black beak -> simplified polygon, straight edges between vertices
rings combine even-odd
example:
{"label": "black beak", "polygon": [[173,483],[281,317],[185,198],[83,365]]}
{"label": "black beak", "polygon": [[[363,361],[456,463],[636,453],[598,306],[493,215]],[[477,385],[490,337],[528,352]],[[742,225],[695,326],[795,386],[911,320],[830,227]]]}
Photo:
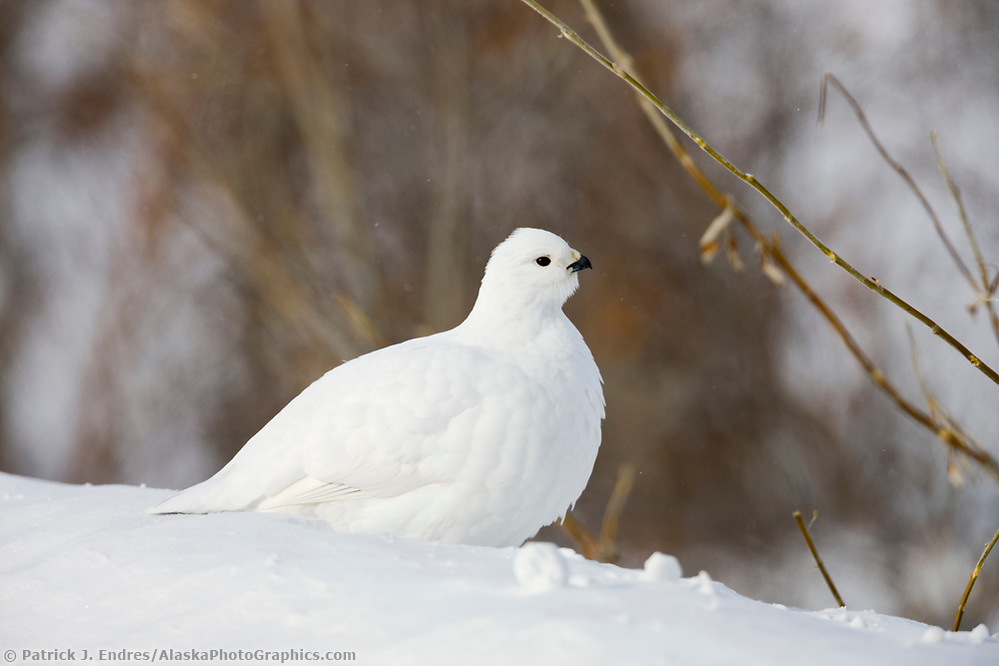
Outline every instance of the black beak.
{"label": "black beak", "polygon": [[574,273],[586,269],[591,269],[592,265],[589,259],[585,256],[581,255],[579,260],[574,262],[568,266],[568,269]]}

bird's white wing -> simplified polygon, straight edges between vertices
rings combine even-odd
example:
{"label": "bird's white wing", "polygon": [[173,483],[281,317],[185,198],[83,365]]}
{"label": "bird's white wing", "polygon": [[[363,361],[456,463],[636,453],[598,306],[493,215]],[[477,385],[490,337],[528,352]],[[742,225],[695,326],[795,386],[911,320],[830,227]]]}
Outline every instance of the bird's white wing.
{"label": "bird's white wing", "polygon": [[218,474],[152,509],[157,513],[258,509],[339,500],[394,496],[431,483],[445,482],[454,477],[464,461],[462,431],[473,410],[482,406],[482,376],[488,386],[491,360],[473,348],[452,343],[445,335],[440,334],[401,343],[357,358],[331,370],[295,398],[258,433]]}
{"label": "bird's white wing", "polygon": [[301,487],[327,501],[338,498],[391,497],[428,484],[446,482],[454,478],[467,455],[468,440],[462,436],[472,412],[482,408],[484,391],[489,392],[494,362],[479,350],[451,343],[446,336],[431,336],[386,348],[343,365],[328,374],[329,386],[318,386],[324,395],[302,442],[302,467],[307,476],[328,484],[321,490],[306,482]]}
{"label": "bird's white wing", "polygon": [[266,498],[257,506],[258,510],[265,511],[290,506],[309,504],[315,504],[339,500],[368,498],[374,496],[369,493],[358,488],[338,483],[330,483],[311,476],[306,476],[275,495]]}

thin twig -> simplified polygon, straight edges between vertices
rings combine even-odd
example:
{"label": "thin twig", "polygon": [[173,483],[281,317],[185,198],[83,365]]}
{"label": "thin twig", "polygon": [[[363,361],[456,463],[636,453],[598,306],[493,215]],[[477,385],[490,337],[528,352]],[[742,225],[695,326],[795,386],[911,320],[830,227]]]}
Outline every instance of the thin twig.
{"label": "thin twig", "polygon": [[906,329],[910,344],[910,349],[912,364],[928,407],[930,414],[935,417],[938,415],[939,407],[939,403],[933,394],[928,381],[923,371],[917,344],[915,338],[914,332],[907,322]]}
{"label": "thin twig", "polygon": [[849,104],[867,136],[882,157],[899,175],[909,187],[920,202],[932,222],[935,229],[962,275],[969,283],[973,290],[977,291],[977,285],[970,272],[946,234],[935,211],[917,184],[905,168],[892,157],[876,135],[859,103],[840,81],[832,73],[824,73],[821,80],[818,121],[821,125],[824,121],[827,93],[827,89],[830,84],[837,89]]}
{"label": "thin twig", "polygon": [[600,542],[601,552],[600,561],[615,562],[620,558],[620,552],[617,545],[617,540],[620,518],[627,500],[633,488],[636,471],[635,466],[630,463],[623,463],[619,468],[616,482],[606,506],[602,522]]}
{"label": "thin twig", "polygon": [[[723,192],[702,172],[667,125],[662,115],[646,96],[639,92],[637,97],[646,116],[668,148],[688,173],[723,211],[723,215],[734,217],[754,240],[761,254],[765,273],[773,280],[779,274],[778,269],[788,276],[797,289],[802,293],[829,324],[878,389],[888,397],[901,411],[934,434],[952,452],[963,453],[976,461],[999,481],[999,462],[957,428],[941,423],[906,400],[863,350],[840,319],[814,290],[785,255],[778,237],[768,238],[755,226],[746,213],[735,204],[731,195]],[[632,59],[615,41],[602,16],[592,0],[580,0],[588,18],[610,53],[628,69]]]}
{"label": "thin twig", "polygon": [[966,603],[970,595],[972,589],[980,573],[986,559],[999,539],[999,529],[990,541],[986,544],[982,555],[973,571],[971,572],[969,581],[961,599],[953,627],[953,631],[959,631],[965,608]]}
{"label": "thin twig", "polygon": [[800,511],[795,511],[793,515],[812,555],[824,579],[839,607],[846,607],[836,588],[817,551],[809,533],[808,528],[805,524],[802,515]]}
{"label": "thin twig", "polygon": [[584,557],[595,561],[614,563],[620,558],[620,551],[617,545],[618,528],[625,503],[633,487],[636,470],[632,463],[627,462],[620,465],[616,482],[604,511],[600,537],[596,537],[569,513],[564,517],[560,526],[579,546]]}
{"label": "thin twig", "polygon": [[938,168],[956,205],[959,217],[972,250],[979,273],[980,284],[975,288],[976,294],[976,300],[969,308],[973,314],[979,302],[983,302],[989,314],[990,321],[995,337],[999,342],[999,317],[994,306],[996,293],[999,282],[989,279],[988,269],[967,215],[959,189],[950,174],[939,145],[938,135],[931,131],[931,140],[937,160]]}
{"label": "thin twig", "polygon": [[578,544],[582,555],[587,559],[595,560],[597,552],[600,550],[599,541],[580,523],[570,513],[563,518],[559,526],[564,532]]}
{"label": "thin twig", "polygon": [[982,284],[987,286],[988,278],[984,258],[971,228],[959,189],[950,174],[939,145],[939,139],[936,132],[931,132],[930,136],[937,161],[938,168],[957,207],[960,220],[971,245],[979,271]]}
{"label": "thin twig", "polygon": [[[969,442],[973,440],[951,417],[943,408],[933,393],[929,383],[922,368],[918,348],[911,325],[907,321],[907,331],[910,344],[912,364],[924,396],[929,414],[940,430],[955,433],[963,440]],[[954,487],[959,488],[964,485],[964,479],[962,471],[962,459],[949,455],[947,470],[948,479]]]}
{"label": "thin twig", "polygon": [[778,238],[774,237],[767,245],[767,251],[776,263],[833,328],[836,333],[878,388],[905,414],[936,435],[938,439],[952,451],[963,454],[979,463],[990,475],[999,481],[999,461],[959,429],[945,422],[941,422],[918,408],[902,396],[898,389],[889,381],[881,369],[868,357],[837,316],[796,270],[784,254]]}
{"label": "thin twig", "polygon": [[919,321],[958,352],[970,363],[994,382],[999,385],[999,374],[932,319],[880,284],[865,276],[829,248],[798,220],[782,202],[751,174],[739,169],[710,145],[671,109],[662,102],[641,83],[621,66],[601,54],[584,40],[564,22],[533,0],[520,0],[557,27],[563,36],[631,86],[671,122],[716,161],[738,178],[752,187],[771,203],[792,226],[833,262],[857,280]]}

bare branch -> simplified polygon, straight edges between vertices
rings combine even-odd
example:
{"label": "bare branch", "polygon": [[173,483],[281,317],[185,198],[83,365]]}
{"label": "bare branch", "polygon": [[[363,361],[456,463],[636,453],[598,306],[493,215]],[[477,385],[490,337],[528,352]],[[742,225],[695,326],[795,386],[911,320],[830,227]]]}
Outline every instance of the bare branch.
{"label": "bare branch", "polygon": [[605,509],[602,523],[600,543],[601,561],[616,562],[620,556],[620,552],[617,546],[617,540],[620,518],[627,500],[633,488],[636,473],[635,466],[630,463],[623,463],[619,468],[616,482]]}
{"label": "bare branch", "polygon": [[832,73],[825,73],[822,78],[819,107],[819,124],[824,121],[827,88],[830,84],[838,90],[852,108],[862,128],[883,159],[896,171],[909,187],[920,202],[933,224],[935,229],[945,246],[952,259],[964,278],[969,282],[973,290],[977,290],[977,286],[970,272],[944,231],[935,211],[917,184],[905,168],[892,157],[876,135],[859,103],[839,80]]}
{"label": "bare branch", "polygon": [[600,537],[596,537],[570,514],[565,515],[560,525],[563,531],[575,541],[584,557],[595,561],[616,563],[621,555],[617,544],[618,528],[622,512],[633,487],[636,473],[635,467],[630,461],[620,465],[616,482],[604,511]]}
{"label": "bare branch", "polygon": [[[839,318],[797,270],[784,253],[778,235],[768,239],[735,203],[731,195],[723,192],[700,170],[666,124],[660,107],[656,106],[638,82],[637,97],[646,116],[668,148],[688,173],[723,211],[721,218],[733,217],[754,240],[761,256],[761,269],[768,278],[776,284],[782,284],[782,274],[787,276],[832,328],[878,389],[889,398],[898,409],[935,435],[947,448],[949,454],[958,453],[973,459],[998,481],[999,479],[999,461],[952,425],[941,423],[906,400],[880,369],[866,354]],[[632,59],[615,41],[602,16],[592,0],[580,0],[590,21],[614,57],[629,67]],[[550,14],[532,2],[524,0],[547,18]],[[863,279],[880,289],[878,281]],[[549,21],[561,23],[556,17],[552,16]],[[594,49],[588,46],[584,50],[588,53]],[[615,66],[614,71],[620,76],[619,68]],[[637,82],[633,74],[627,75]]]}
{"label": "bare branch", "polygon": [[[602,65],[627,83],[650,104],[715,160],[735,176],[755,189],[775,207],[790,224],[833,262],[857,280],[895,305],[926,326],[935,334],[960,353],[970,363],[995,383],[999,385],[999,374],[932,319],[878,283],[865,276],[829,248],[798,220],[782,202],[751,174],[739,169],[710,145],[671,109],[663,103],[621,65],[616,64],[598,52],[560,19],[533,0],[520,0],[559,29],[562,35]],[[705,190],[721,205],[725,197],[714,186],[701,183]],[[667,144],[672,142],[664,137]]]}
{"label": "bare branch", "polygon": [[986,544],[983,553],[976,566],[970,574],[970,578],[961,599],[953,627],[953,631],[959,631],[966,604],[972,589],[980,573],[986,559],[996,544],[999,540],[999,529],[997,531],[990,541]]}
{"label": "bare branch", "polygon": [[958,214],[974,255],[979,274],[980,284],[975,287],[976,299],[969,308],[973,315],[979,303],[983,303],[989,313],[990,321],[995,337],[999,342],[999,317],[994,306],[997,283],[994,279],[990,281],[986,264],[968,218],[959,189],[951,177],[939,145],[937,133],[931,132],[931,140],[937,159],[938,168],[945,182],[958,210]]}
{"label": "bare branch", "polygon": [[800,511],[794,511],[793,516],[820,571],[824,579],[839,607],[846,607],[840,595],[823,563],[811,538],[808,528],[804,523],[802,515]]}

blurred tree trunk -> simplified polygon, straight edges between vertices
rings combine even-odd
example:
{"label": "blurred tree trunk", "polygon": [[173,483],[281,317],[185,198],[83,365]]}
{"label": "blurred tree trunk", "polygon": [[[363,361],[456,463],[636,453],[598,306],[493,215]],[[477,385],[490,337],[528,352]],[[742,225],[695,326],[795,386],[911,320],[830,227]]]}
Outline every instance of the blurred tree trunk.
{"label": "blurred tree trunk", "polygon": [[467,154],[470,119],[468,42],[464,17],[454,1],[438,1],[439,11],[427,15],[428,40],[432,45],[430,73],[434,108],[434,161],[429,175],[433,197],[427,232],[427,260],[424,293],[424,321],[430,329],[437,331],[452,327],[461,321],[468,305],[464,300],[464,290],[455,288],[456,277],[467,275],[468,229],[468,195]]}
{"label": "blurred tree trunk", "polygon": [[[18,128],[22,121],[7,95],[0,95],[0,470],[16,469],[9,453],[7,414],[8,405],[7,392],[17,389],[10,382],[10,367],[37,304],[37,287],[16,236],[11,201],[10,166],[23,139]],[[31,10],[37,11],[47,3],[25,0],[11,0],[0,3],[0,81],[11,85],[16,80],[15,51],[14,47],[26,21],[31,18]]]}
{"label": "blurred tree trunk", "polygon": [[[261,0],[262,20],[268,30],[271,45],[277,61],[279,76],[292,107],[310,167],[312,192],[321,223],[332,225],[337,243],[335,248],[339,274],[346,284],[346,293],[373,321],[381,321],[383,314],[383,295],[368,229],[364,224],[355,186],[350,147],[351,128],[350,99],[346,92],[345,68],[323,66],[299,3],[291,0]],[[294,245],[312,241],[298,234],[281,240]]]}

